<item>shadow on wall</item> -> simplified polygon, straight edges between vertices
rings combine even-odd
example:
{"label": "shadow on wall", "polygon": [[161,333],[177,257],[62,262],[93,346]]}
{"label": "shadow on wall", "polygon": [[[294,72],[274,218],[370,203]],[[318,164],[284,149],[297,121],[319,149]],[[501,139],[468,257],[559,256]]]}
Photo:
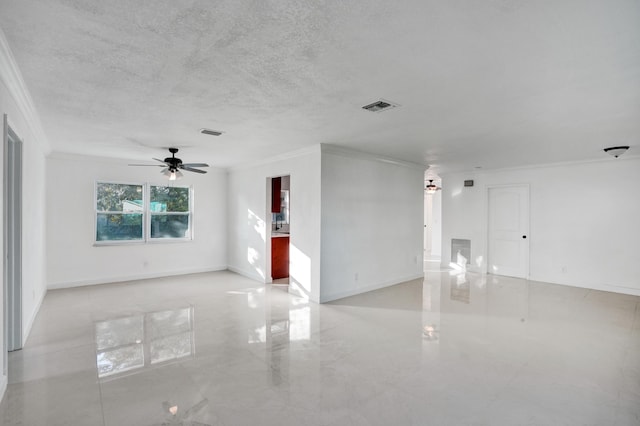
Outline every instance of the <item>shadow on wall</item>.
{"label": "shadow on wall", "polygon": [[[260,251],[260,247],[254,247],[250,244],[257,239],[251,238],[248,239],[247,258],[248,263],[252,266],[262,279],[266,279],[266,274],[262,265]],[[250,229],[253,229],[259,238],[258,241],[262,241],[262,247],[265,247],[266,235],[266,222],[251,210],[249,208],[248,213],[248,225]]]}
{"label": "shadow on wall", "polygon": [[[290,244],[289,273],[290,277],[289,292],[305,299],[310,299],[311,293],[311,258],[301,250],[292,244]],[[266,279],[266,273],[262,253],[266,246],[266,222],[249,208],[248,213],[248,225],[255,233],[254,238],[248,238],[247,257],[247,261],[254,269],[262,279]]]}
{"label": "shadow on wall", "polygon": [[308,256],[295,246],[290,243],[290,258],[289,263],[290,285],[289,292],[309,300],[311,294],[311,258]]}

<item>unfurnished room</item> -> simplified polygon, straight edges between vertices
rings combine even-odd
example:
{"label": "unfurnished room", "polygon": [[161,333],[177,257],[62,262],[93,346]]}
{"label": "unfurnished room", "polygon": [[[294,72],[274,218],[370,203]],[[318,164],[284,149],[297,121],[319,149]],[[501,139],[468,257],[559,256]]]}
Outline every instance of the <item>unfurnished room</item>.
{"label": "unfurnished room", "polygon": [[640,0],[479,1],[203,1],[0,0],[0,117],[2,124],[1,174],[3,290],[0,294],[0,425],[152,426],[319,425],[640,425]]}

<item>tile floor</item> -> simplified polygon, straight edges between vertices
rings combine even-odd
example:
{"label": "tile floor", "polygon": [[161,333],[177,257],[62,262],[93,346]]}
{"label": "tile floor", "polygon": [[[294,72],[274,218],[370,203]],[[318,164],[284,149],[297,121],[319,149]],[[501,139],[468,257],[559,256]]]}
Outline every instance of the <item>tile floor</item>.
{"label": "tile floor", "polygon": [[509,278],[427,270],[425,278],[319,306],[289,295],[281,286],[265,286],[227,271],[48,292],[25,349],[9,354],[9,387],[0,407],[1,425],[560,425],[640,425],[640,298]]}

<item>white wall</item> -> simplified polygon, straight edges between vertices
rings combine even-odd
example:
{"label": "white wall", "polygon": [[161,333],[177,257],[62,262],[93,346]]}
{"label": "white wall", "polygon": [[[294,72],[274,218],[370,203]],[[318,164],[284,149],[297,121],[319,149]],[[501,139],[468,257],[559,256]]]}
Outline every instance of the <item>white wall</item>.
{"label": "white wall", "polygon": [[[486,259],[487,187],[492,185],[515,184],[530,184],[530,279],[534,280],[616,292],[640,295],[640,157],[631,157],[615,159],[604,155],[603,160],[598,162],[558,165],[477,173],[443,175],[443,228],[442,261],[446,266],[450,261],[450,238],[467,238],[471,240],[471,256],[475,270],[486,272]],[[475,179],[475,186],[470,188],[463,187],[464,179]]]}
{"label": "white wall", "polygon": [[430,246],[430,250],[426,254],[433,256],[440,256],[442,247],[442,191],[437,191],[433,194],[427,194],[425,190],[424,196],[425,200],[425,223],[431,232],[425,232],[428,241],[425,241],[425,245]]}
{"label": "white wall", "polygon": [[176,182],[176,186],[194,186],[194,240],[186,242],[172,242],[103,246],[95,246],[94,195],[96,180],[132,183],[168,184],[157,168],[127,166],[127,162],[79,156],[56,156],[48,159],[47,174],[47,280],[49,288],[69,287],[226,269],[227,264],[226,251],[226,171],[210,167],[206,175],[184,173],[184,178]]}
{"label": "white wall", "polygon": [[27,136],[17,133],[23,140],[23,184],[22,251],[22,255],[23,341],[25,343],[46,292],[46,261],[47,255],[45,250],[46,232],[46,216],[45,211],[46,189],[45,180],[46,164],[44,155],[38,144],[34,144],[27,131]]}
{"label": "white wall", "polygon": [[271,282],[271,247],[270,242],[271,228],[270,201],[272,192],[267,178],[278,176],[290,175],[290,292],[295,293],[318,303],[320,294],[320,146],[309,148],[259,163],[231,169],[228,176],[228,247],[229,269],[262,282]]}
{"label": "white wall", "polygon": [[[23,141],[23,221],[22,249],[22,295],[23,299],[22,314],[23,342],[26,341],[37,312],[46,292],[45,275],[45,209],[45,156],[48,152],[48,143],[44,135],[36,112],[25,84],[21,76],[2,31],[0,29],[0,120],[5,113],[8,117],[9,125]],[[4,327],[3,296],[0,291],[0,332],[4,341]],[[0,373],[0,399],[4,393],[7,382],[6,375]],[[0,176],[4,176],[3,163],[3,155],[0,149]],[[0,369],[4,362],[4,353],[0,349]],[[0,185],[0,205],[2,202],[3,185]],[[0,246],[0,259],[5,257]],[[1,226],[0,227],[0,239],[3,238]]]}
{"label": "white wall", "polygon": [[322,238],[321,301],[324,302],[384,287],[423,276],[424,210],[424,167],[407,163],[390,161],[366,154],[349,151],[323,145],[322,150]]}

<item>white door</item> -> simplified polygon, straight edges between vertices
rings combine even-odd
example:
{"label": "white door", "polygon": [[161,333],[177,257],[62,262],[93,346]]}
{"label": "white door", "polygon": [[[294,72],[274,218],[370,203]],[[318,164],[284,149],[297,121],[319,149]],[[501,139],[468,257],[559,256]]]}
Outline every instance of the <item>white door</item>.
{"label": "white door", "polygon": [[432,250],[432,228],[433,224],[432,217],[433,204],[431,195],[425,192],[424,195],[424,258],[425,260],[429,258]]}
{"label": "white door", "polygon": [[488,273],[523,278],[527,278],[529,270],[529,187],[525,185],[505,186],[489,188],[488,213],[489,220],[488,233]]}

